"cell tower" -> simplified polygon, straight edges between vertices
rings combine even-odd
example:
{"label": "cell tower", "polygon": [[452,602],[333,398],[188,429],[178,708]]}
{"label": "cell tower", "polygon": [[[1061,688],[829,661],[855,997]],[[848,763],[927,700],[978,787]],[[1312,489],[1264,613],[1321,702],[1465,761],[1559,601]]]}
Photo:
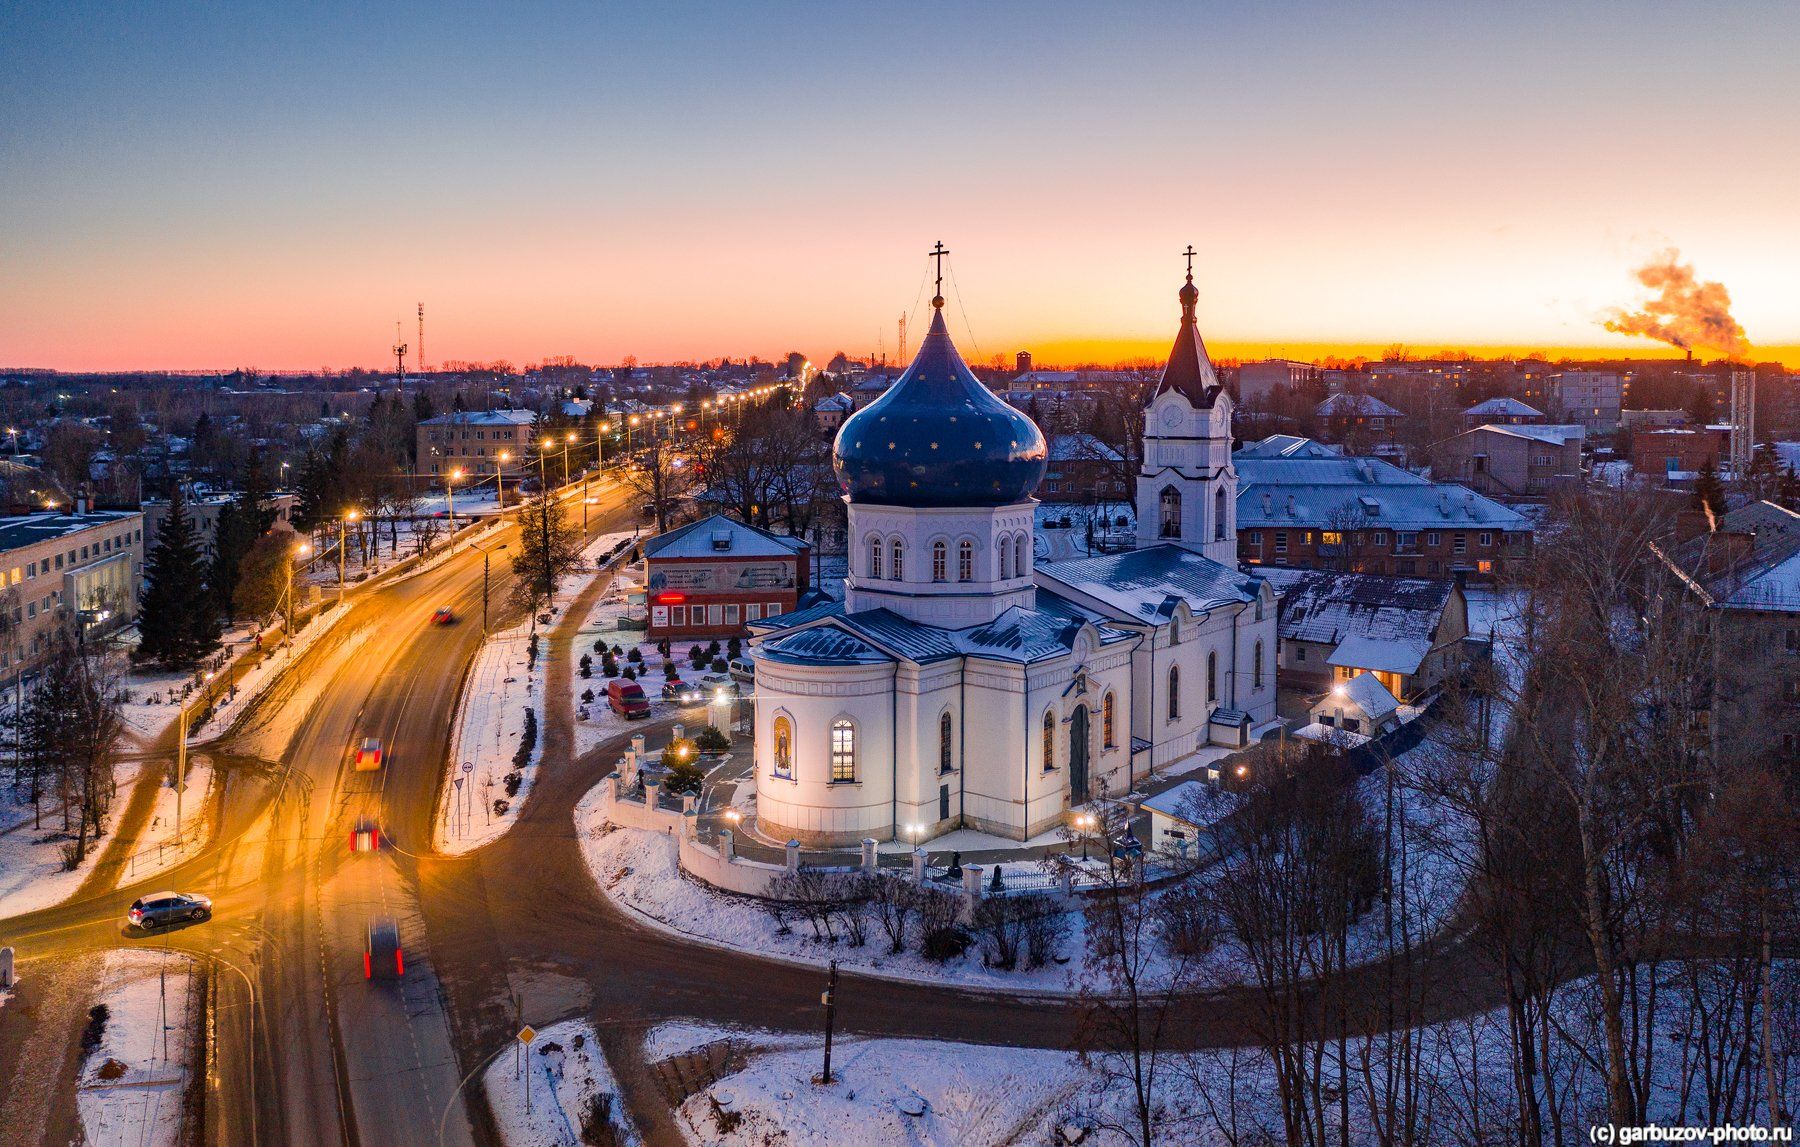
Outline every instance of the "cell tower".
{"label": "cell tower", "polygon": [[392,349],[396,358],[397,368],[397,384],[403,388],[405,377],[405,357],[409,348],[406,344],[400,341],[402,336],[401,331],[402,325],[401,321],[396,321],[396,342]]}
{"label": "cell tower", "polygon": [[420,301],[417,305],[418,330],[417,355],[415,360],[417,371],[422,375],[426,369],[423,303]]}

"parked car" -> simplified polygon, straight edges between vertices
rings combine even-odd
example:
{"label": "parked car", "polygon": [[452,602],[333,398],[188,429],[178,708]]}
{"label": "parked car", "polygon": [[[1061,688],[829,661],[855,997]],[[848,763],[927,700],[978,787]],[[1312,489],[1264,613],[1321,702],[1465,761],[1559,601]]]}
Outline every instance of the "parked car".
{"label": "parked car", "polygon": [[745,655],[731,659],[728,663],[729,672],[737,680],[748,683],[753,681],[755,669],[753,660]]}
{"label": "parked car", "polygon": [[401,978],[404,974],[404,957],[396,922],[390,918],[373,918],[367,924],[364,963],[365,979],[386,978]]}
{"label": "parked car", "polygon": [[197,921],[211,918],[212,902],[210,898],[200,894],[165,891],[146,895],[133,901],[127,913],[128,926],[147,930],[181,921]]}
{"label": "parked car", "polygon": [[672,677],[667,680],[662,690],[662,697],[667,700],[672,700],[684,705],[698,704],[702,699],[703,695],[698,685]]}
{"label": "parked car", "polygon": [[727,692],[732,699],[736,699],[742,694],[738,681],[728,673],[715,673],[702,676],[697,683],[709,700],[714,697],[722,690]]}
{"label": "parked car", "polygon": [[607,683],[607,698],[609,706],[614,712],[627,719],[646,718],[650,715],[650,704],[641,686],[636,681],[612,680]]}
{"label": "parked car", "polygon": [[432,614],[431,623],[439,626],[452,624],[455,620],[455,615],[449,607],[440,607]]}
{"label": "parked car", "polygon": [[383,752],[381,743],[378,738],[370,737],[364,739],[356,753],[354,766],[357,771],[372,771],[380,768],[383,763]]}

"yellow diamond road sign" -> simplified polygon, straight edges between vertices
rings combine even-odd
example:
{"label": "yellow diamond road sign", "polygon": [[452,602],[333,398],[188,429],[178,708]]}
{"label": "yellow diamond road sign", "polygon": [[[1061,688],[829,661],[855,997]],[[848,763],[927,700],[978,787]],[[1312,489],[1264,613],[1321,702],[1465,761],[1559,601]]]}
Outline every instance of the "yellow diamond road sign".
{"label": "yellow diamond road sign", "polygon": [[521,1043],[529,1044],[534,1040],[536,1033],[532,1026],[526,1025],[519,1032],[516,1037]]}

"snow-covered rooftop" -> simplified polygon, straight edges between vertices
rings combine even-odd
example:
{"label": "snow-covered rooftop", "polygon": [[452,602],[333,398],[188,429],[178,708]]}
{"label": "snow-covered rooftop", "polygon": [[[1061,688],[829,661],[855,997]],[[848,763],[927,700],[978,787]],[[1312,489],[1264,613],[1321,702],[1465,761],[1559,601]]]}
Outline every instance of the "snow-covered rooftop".
{"label": "snow-covered rooftop", "polygon": [[1200,613],[1220,606],[1250,603],[1259,593],[1260,579],[1206,558],[1203,554],[1176,543],[1167,543],[1129,552],[1038,564],[1036,573],[1060,591],[1100,603],[1122,620],[1153,623],[1166,617],[1171,597],[1184,601],[1193,612]]}

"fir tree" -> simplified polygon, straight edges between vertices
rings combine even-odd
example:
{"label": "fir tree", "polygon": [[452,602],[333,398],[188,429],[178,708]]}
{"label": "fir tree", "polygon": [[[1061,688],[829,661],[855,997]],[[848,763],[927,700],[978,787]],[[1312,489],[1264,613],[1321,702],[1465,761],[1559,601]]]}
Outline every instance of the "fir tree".
{"label": "fir tree", "polygon": [[179,485],[171,494],[168,512],[146,562],[146,587],[139,605],[140,644],[133,654],[134,660],[176,667],[193,665],[219,647],[221,630],[214,604],[206,582],[204,564],[197,538]]}
{"label": "fir tree", "polygon": [[208,579],[218,610],[234,622],[236,613],[235,601],[243,561],[257,542],[273,524],[275,513],[268,506],[271,493],[269,481],[260,454],[253,454],[239,477],[239,490],[235,499],[221,508],[214,539],[214,553]]}
{"label": "fir tree", "polygon": [[1697,474],[1693,493],[1694,508],[1707,512],[1714,520],[1726,512],[1726,500],[1724,486],[1712,461],[1707,460]]}
{"label": "fir tree", "polygon": [[577,567],[582,547],[578,531],[568,523],[561,506],[546,492],[541,492],[525,504],[520,514],[520,547],[512,562],[516,578],[512,596],[515,604],[532,613],[548,605],[556,581]]}

